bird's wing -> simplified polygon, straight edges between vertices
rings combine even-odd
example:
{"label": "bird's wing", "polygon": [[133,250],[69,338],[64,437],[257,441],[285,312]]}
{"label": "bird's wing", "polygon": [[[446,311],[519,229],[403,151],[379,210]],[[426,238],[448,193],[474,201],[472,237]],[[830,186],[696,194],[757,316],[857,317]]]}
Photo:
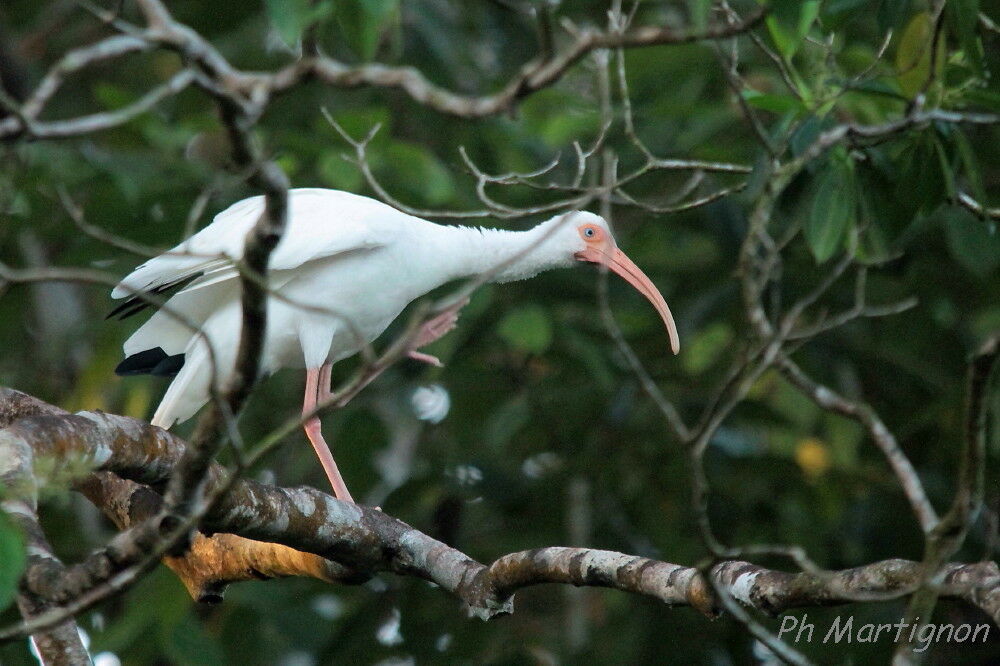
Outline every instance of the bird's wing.
{"label": "bird's wing", "polygon": [[[289,192],[288,224],[285,233],[269,259],[270,270],[290,270],[316,259],[352,251],[377,248],[387,243],[393,222],[405,222],[409,217],[382,203],[368,198],[334,190],[316,189],[296,189]],[[183,284],[183,291],[194,290],[237,277],[235,262],[242,258],[246,235],[264,212],[264,197],[258,196],[240,201],[218,214],[212,223],[171,250],[139,266],[112,291],[112,298],[132,297],[128,301],[136,301],[135,294],[144,292],[157,294]],[[124,303],[116,313],[132,314],[140,303],[127,308]]]}

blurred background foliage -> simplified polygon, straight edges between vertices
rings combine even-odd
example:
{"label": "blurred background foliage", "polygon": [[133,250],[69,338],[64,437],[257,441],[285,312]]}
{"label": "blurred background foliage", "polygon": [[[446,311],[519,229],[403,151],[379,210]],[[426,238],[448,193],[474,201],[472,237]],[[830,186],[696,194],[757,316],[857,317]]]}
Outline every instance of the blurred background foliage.
{"label": "blurred background foliage", "polygon": [[[580,268],[478,291],[456,330],[430,350],[447,362],[444,370],[404,362],[325,423],[346,478],[358,496],[485,562],[514,550],[550,545],[589,545],[692,565],[705,555],[691,514],[688,461],[600,321],[595,272]],[[870,274],[868,292],[874,304],[918,297],[919,306],[889,318],[856,321],[805,344],[794,357],[821,381],[872,404],[899,438],[939,506],[950,500],[961,434],[966,359],[979,340],[1000,325],[1000,238],[995,223],[953,203],[962,191],[988,206],[1000,206],[1000,128],[933,124],[903,132],[860,153],[837,149],[811,164],[781,198],[771,227],[803,229],[786,251],[779,296],[789,303],[817,284],[854,229],[861,229],[860,258],[890,261]],[[516,615],[488,623],[465,617],[455,600],[421,581],[383,576],[357,589],[295,579],[237,585],[218,608],[197,608],[162,566],[124,594],[80,618],[94,652],[112,652],[126,664],[495,663],[747,663],[767,659],[740,625],[614,591],[537,588],[518,593]],[[653,309],[621,284],[611,283],[611,309],[656,383],[693,422],[747,338],[734,272],[749,202],[769,176],[760,143],[742,117],[712,43],[630,50],[626,63],[637,132],[657,156],[731,161],[753,167],[752,175],[707,175],[707,190],[749,180],[746,192],[686,213],[662,216],[622,205],[614,208],[618,242],[662,289],[678,321],[684,350],[673,358]],[[926,108],[1000,112],[1000,10],[976,0],[948,2],[938,54],[929,53],[929,4],[920,0],[782,1],[757,33],[788,66],[787,84],[772,60],[745,37],[739,40],[743,95],[771,137],[800,152],[820,131],[841,122],[884,123],[905,113],[918,95]],[[121,276],[142,260],[81,232],[58,199],[63,186],[91,224],[155,248],[180,241],[197,197],[208,197],[196,225],[252,191],[225,168],[225,147],[210,100],[190,89],[120,129],[80,139],[0,145],[0,256],[11,265],[93,266]],[[718,432],[706,457],[714,528],[726,544],[797,543],[826,568],[844,568],[888,557],[921,558],[923,538],[885,461],[856,424],[822,411],[773,373],[767,373]],[[531,96],[512,115],[474,121],[443,117],[390,90],[343,91],[309,83],[276,100],[258,127],[258,139],[297,186],[333,187],[371,195],[342,140],[319,113],[323,106],[355,138],[381,125],[368,153],[374,173],[394,196],[417,207],[476,208],[474,184],[459,156],[461,145],[486,172],[531,171],[597,136],[600,128],[596,62],[588,57],[554,87]],[[376,61],[416,66],[436,83],[467,93],[494,91],[539,49],[530,2],[430,0],[266,0],[255,2],[177,0],[170,9],[242,68],[272,69],[287,61],[305,26],[314,21],[321,49],[348,62]],[[71,283],[5,288],[0,306],[0,381],[71,410],[100,409],[147,418],[165,386],[157,378],[115,378],[122,342],[139,322],[102,321],[111,304],[106,289]],[[8,92],[23,95],[62,54],[108,32],[72,1],[5,0],[0,10],[3,80]],[[178,69],[176,55],[155,53],[131,56],[73,77],[49,108],[52,118],[123,106]],[[59,554],[71,562],[105,541],[112,529],[83,499],[56,487],[46,494],[43,519]],[[301,373],[283,372],[262,383],[241,420],[248,442],[299,410]],[[304,438],[298,435],[251,473],[284,485],[326,485]],[[712,16],[710,0],[639,2],[635,22],[704,25]],[[807,611],[819,627],[839,612],[867,622],[897,622],[903,605],[894,602]],[[887,658],[891,645],[797,646],[818,659],[843,663]],[[688,176],[660,172],[637,179],[628,192],[648,202],[670,202]],[[579,25],[605,25],[605,0],[564,0],[553,11]],[[936,648],[940,662],[997,663],[1000,640],[974,649]],[[511,205],[537,205],[553,193],[514,186],[494,193]],[[968,561],[992,555],[992,529],[979,528],[959,555]],[[643,161],[616,124],[609,138],[625,170]],[[854,284],[845,277],[822,304],[833,313],[851,305]],[[987,621],[963,605],[942,602],[937,613],[949,621]],[[998,442],[989,451],[988,501],[995,516]],[[26,644],[0,647],[3,664],[31,663]],[[15,567],[18,548],[7,530],[0,552]],[[484,222],[523,229],[536,219]],[[732,3],[744,15],[754,2]],[[555,173],[572,173],[570,158]]]}

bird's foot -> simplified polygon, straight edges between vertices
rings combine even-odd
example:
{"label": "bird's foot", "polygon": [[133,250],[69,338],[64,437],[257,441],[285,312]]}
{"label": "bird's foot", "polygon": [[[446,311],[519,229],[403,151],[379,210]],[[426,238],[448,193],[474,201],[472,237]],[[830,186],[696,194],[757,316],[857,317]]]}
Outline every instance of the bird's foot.
{"label": "bird's foot", "polygon": [[408,351],[408,357],[414,360],[428,364],[437,367],[444,367],[444,364],[435,356],[414,350]]}
{"label": "bird's foot", "polygon": [[[418,331],[413,341],[410,354],[411,358],[440,366],[440,361],[433,357],[425,354],[419,354],[416,350],[428,345],[442,337],[455,328],[461,310],[469,301],[468,297],[462,299],[423,324]],[[414,352],[420,355],[414,357]]]}

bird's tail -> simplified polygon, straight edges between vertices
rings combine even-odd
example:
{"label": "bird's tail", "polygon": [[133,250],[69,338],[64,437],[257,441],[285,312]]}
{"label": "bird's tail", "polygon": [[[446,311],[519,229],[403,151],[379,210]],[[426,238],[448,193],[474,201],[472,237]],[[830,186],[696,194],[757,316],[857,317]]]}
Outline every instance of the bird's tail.
{"label": "bird's tail", "polygon": [[171,383],[153,417],[150,424],[167,429],[175,423],[187,420],[209,401],[214,370],[208,350],[208,346],[200,336],[195,336],[185,351],[184,365]]}

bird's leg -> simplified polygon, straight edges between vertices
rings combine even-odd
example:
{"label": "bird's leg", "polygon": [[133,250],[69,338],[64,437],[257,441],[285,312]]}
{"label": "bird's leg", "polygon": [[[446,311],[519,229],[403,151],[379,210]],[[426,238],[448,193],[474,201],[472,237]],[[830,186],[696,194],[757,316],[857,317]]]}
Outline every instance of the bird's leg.
{"label": "bird's leg", "polygon": [[455,328],[460,310],[469,303],[469,298],[465,297],[449,307],[421,326],[417,332],[408,355],[412,359],[440,367],[444,366],[437,357],[417,351],[422,347],[426,346],[439,339]]}
{"label": "bird's leg", "polygon": [[[331,451],[324,439],[321,430],[321,423],[319,417],[314,415],[306,420],[304,428],[307,437],[311,443],[327,475],[337,499],[354,503],[354,501],[345,483],[333,458]],[[312,368],[307,370],[305,394],[303,408],[303,416],[313,412],[322,396],[328,397],[330,392],[329,386],[330,380],[331,364],[326,364],[320,368]]]}
{"label": "bird's leg", "polygon": [[322,404],[328,401],[332,396],[331,387],[332,363],[325,363],[319,370],[318,384],[317,393],[318,403]]}
{"label": "bird's leg", "polygon": [[[458,301],[422,325],[418,330],[408,352],[410,358],[441,367],[441,361],[433,356],[419,352],[418,349],[432,343],[455,328],[460,310],[470,301],[467,297]],[[330,449],[322,436],[320,419],[315,415],[305,422],[304,431],[311,442],[338,499],[353,502],[352,498],[334,460]],[[313,412],[318,404],[326,403],[332,400],[331,383],[332,364],[327,363],[318,368],[307,369],[306,385],[303,411],[304,415]],[[380,369],[367,376],[361,385],[337,404],[342,405],[361,388],[375,379],[381,371]]]}

